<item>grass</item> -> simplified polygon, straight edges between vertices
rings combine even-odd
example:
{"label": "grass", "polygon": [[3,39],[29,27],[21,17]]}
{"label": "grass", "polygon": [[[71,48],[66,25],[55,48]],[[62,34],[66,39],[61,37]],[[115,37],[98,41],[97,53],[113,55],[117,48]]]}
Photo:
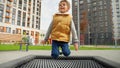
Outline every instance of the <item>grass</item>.
{"label": "grass", "polygon": [[[79,50],[120,50],[120,48],[107,47],[101,46],[103,47],[100,47],[96,46],[98,47],[94,46],[81,46]],[[0,51],[15,51],[19,50],[20,45],[19,47],[19,45],[5,44],[1,44],[0,47]],[[29,46],[29,50],[51,50],[51,46],[49,45],[44,45],[46,46],[40,45],[39,46],[37,45],[35,46]],[[25,50],[26,48],[26,46],[24,44],[22,47],[22,50]],[[74,46],[70,46],[70,49],[73,50],[74,50]]]}

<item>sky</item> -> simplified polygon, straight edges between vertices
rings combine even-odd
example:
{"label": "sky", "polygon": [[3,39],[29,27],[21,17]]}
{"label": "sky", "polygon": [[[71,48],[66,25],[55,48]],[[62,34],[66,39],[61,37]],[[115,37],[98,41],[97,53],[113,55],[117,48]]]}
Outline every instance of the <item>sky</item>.
{"label": "sky", "polygon": [[[42,0],[41,9],[41,23],[40,27],[42,27],[40,29],[44,31],[47,31],[50,23],[51,23],[52,20],[52,16],[56,13],[58,12],[58,5],[60,1],[61,0],[53,0],[55,1],[51,0]],[[71,3],[72,0],[67,0]],[[71,13],[71,9],[70,8],[69,13]]]}

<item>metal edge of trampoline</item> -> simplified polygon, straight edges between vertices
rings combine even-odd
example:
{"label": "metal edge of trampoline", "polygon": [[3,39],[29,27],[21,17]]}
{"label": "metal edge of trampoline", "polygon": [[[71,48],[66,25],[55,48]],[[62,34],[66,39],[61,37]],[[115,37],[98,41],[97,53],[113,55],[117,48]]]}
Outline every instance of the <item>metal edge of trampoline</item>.
{"label": "metal edge of trampoline", "polygon": [[[57,59],[62,60],[69,60],[74,59],[78,60],[76,59],[81,60],[85,60],[85,59],[89,60],[93,60],[106,67],[107,68],[120,68],[120,64],[112,61],[99,56],[71,56],[67,57],[61,56]],[[21,65],[26,63],[34,59],[45,59],[43,58],[48,59],[53,59],[53,58],[49,56],[37,55],[30,55],[20,58],[10,61],[9,61],[5,63],[0,64],[0,68],[14,68]]]}
{"label": "metal edge of trampoline", "polygon": [[93,57],[95,61],[104,66],[108,68],[120,68],[120,63],[115,62],[102,57],[98,56],[95,56]]}
{"label": "metal edge of trampoline", "polygon": [[18,66],[26,63],[34,59],[35,59],[36,56],[34,55],[30,55],[23,57],[13,60],[0,64],[0,68],[14,68]]}

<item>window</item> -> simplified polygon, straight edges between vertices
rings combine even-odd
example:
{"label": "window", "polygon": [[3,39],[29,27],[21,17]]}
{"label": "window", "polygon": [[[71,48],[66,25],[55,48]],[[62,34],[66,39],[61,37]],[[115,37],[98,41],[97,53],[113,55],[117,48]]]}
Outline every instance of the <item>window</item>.
{"label": "window", "polygon": [[34,16],[32,16],[32,28],[34,28]]}
{"label": "window", "polygon": [[15,34],[16,33],[14,29],[12,32],[12,34]]}
{"label": "window", "polygon": [[37,15],[39,15],[39,12],[37,12]]}
{"label": "window", "polygon": [[31,0],[28,1],[31,2]]}
{"label": "window", "polygon": [[116,2],[119,2],[119,0],[116,0]]}
{"label": "window", "polygon": [[36,17],[36,27],[38,30],[39,26],[39,21],[38,23],[39,19],[40,18]]}
{"label": "window", "polygon": [[0,10],[0,22],[2,22],[3,16],[3,12],[4,11]]}
{"label": "window", "polygon": [[39,8],[37,8],[37,11],[39,11]]}
{"label": "window", "polygon": [[88,0],[86,1],[89,3],[92,1]]}
{"label": "window", "polygon": [[19,9],[22,9],[22,0],[19,0],[19,7],[18,5]]}
{"label": "window", "polygon": [[99,6],[99,9],[103,9],[103,6]]}
{"label": "window", "polygon": [[99,15],[102,16],[102,11],[101,12],[100,10]]}
{"label": "window", "polygon": [[0,2],[4,3],[4,0],[0,0]]}
{"label": "window", "polygon": [[103,4],[102,1],[99,1],[99,4],[102,5]]}
{"label": "window", "polygon": [[13,4],[14,6],[15,7],[16,7],[17,1],[18,0],[14,0]]}
{"label": "window", "polygon": [[38,29],[40,29],[40,19],[39,17],[38,25]]}
{"label": "window", "polygon": [[18,14],[17,25],[20,25],[21,19],[21,11],[19,9]]}
{"label": "window", "polygon": [[30,27],[30,18],[27,18],[27,27]]}
{"label": "window", "polygon": [[7,5],[6,10],[10,10],[10,6],[9,8]]}
{"label": "window", "polygon": [[2,22],[2,17],[0,17],[0,22]]}
{"label": "window", "polygon": [[98,9],[95,7],[94,6],[93,11],[96,11]]}
{"label": "window", "polygon": [[35,0],[33,2],[33,13],[35,13],[35,7],[36,9],[35,4]]}
{"label": "window", "polygon": [[36,30],[38,27],[38,21],[36,21]]}
{"label": "window", "polygon": [[2,22],[3,16],[4,5],[0,4],[0,22]]}
{"label": "window", "polygon": [[119,4],[116,4],[116,9],[120,10],[119,9]]}
{"label": "window", "polygon": [[16,34],[21,34],[21,29],[16,29]]}
{"label": "window", "polygon": [[23,17],[22,26],[25,26],[26,14],[27,13],[23,12]]}
{"label": "window", "polygon": [[3,10],[4,6],[3,4],[0,4],[0,10]]}
{"label": "window", "polygon": [[120,12],[118,11],[115,13],[119,14]]}
{"label": "window", "polygon": [[7,0],[7,4],[11,4],[12,3],[8,0]]}
{"label": "window", "polygon": [[13,8],[12,15],[12,23],[14,26],[15,22],[16,10],[17,9]]}
{"label": "window", "polygon": [[84,1],[80,1],[80,4],[83,4]]}
{"label": "window", "polygon": [[23,30],[23,35],[26,35],[26,30]]}
{"label": "window", "polygon": [[105,16],[104,19],[107,20],[108,16]]}
{"label": "window", "polygon": [[17,0],[14,0],[14,4],[18,3],[17,2]]}
{"label": "window", "polygon": [[103,3],[106,4],[106,2],[107,1],[103,0]]}
{"label": "window", "polygon": [[6,27],[6,31],[7,33],[11,33],[11,28],[10,27]]}
{"label": "window", "polygon": [[27,7],[26,9],[27,5],[27,0],[24,0],[23,11],[24,9],[26,12]]}
{"label": "window", "polygon": [[77,6],[77,2],[76,3],[75,1],[74,6]]}
{"label": "window", "polygon": [[107,11],[104,11],[104,15],[107,15]]}
{"label": "window", "polygon": [[117,15],[117,16],[119,19],[120,15]]}
{"label": "window", "polygon": [[5,23],[8,23],[9,22],[9,18],[6,18],[5,21]]}
{"label": "window", "polygon": [[103,6],[105,10],[107,7],[106,5]]}
{"label": "window", "polygon": [[105,26],[108,26],[108,22],[105,22]]}
{"label": "window", "polygon": [[10,16],[10,13],[8,12],[6,12],[6,16]]}
{"label": "window", "polygon": [[93,5],[96,6],[96,2],[94,2]]}
{"label": "window", "polygon": [[4,27],[2,26],[0,26],[0,32],[4,32]]}

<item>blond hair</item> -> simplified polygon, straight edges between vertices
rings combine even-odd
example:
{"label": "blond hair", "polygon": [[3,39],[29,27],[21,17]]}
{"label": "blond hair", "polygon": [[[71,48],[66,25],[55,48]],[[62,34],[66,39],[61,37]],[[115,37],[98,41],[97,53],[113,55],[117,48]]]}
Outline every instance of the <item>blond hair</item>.
{"label": "blond hair", "polygon": [[62,0],[58,3],[60,4],[62,2],[66,2],[69,10],[70,8],[70,3],[66,0]]}

